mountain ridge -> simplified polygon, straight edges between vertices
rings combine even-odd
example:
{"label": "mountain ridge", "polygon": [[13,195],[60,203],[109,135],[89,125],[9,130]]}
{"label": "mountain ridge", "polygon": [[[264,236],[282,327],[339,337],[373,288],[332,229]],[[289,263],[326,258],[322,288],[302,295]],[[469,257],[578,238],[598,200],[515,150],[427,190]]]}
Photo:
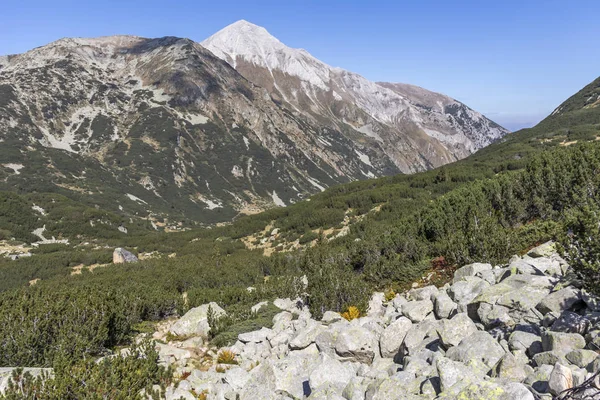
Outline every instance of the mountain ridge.
{"label": "mountain ridge", "polygon": [[[403,172],[414,172],[431,167],[419,159],[408,157],[404,154],[408,149],[425,153],[421,141],[433,145],[435,150],[424,154],[424,158],[431,159],[434,167],[459,159],[503,136],[507,131],[461,103],[447,96],[421,89],[421,96],[433,95],[444,101],[440,111],[423,109],[420,104],[412,102],[406,94],[390,88],[390,84],[372,82],[359,75],[338,67],[332,67],[315,58],[305,50],[290,48],[268,33],[266,29],[245,21],[239,21],[224,28],[201,43],[205,47],[237,69],[243,76],[258,85],[266,88],[277,98],[289,104],[295,109],[318,120],[329,120],[330,125],[342,130],[349,129],[382,143],[387,154]],[[474,129],[468,129],[470,123],[474,125]],[[413,96],[417,87],[412,87]],[[462,123],[458,122],[457,112]]]}
{"label": "mountain ridge", "polygon": [[[423,170],[461,158],[471,150],[461,147],[461,140],[452,151],[421,128],[428,125],[410,120],[421,113],[410,103],[390,135],[385,125],[350,103],[340,102],[311,112],[280,98],[271,90],[248,79],[200,44],[186,38],[168,37],[150,39],[128,34],[96,38],[64,38],[22,54],[0,57],[0,130],[4,144],[1,150],[0,188],[56,192],[126,216],[148,218],[155,222],[168,218],[212,224],[229,221],[239,215],[291,204],[331,186],[351,181]],[[277,48],[286,51],[287,47],[262,28],[243,23]],[[404,98],[399,93],[369,81],[368,86],[381,93],[392,93],[395,99]],[[487,121],[478,126],[476,116],[471,122],[485,134]],[[460,107],[454,112],[463,115],[471,109]],[[302,56],[311,57],[305,50],[293,50]],[[420,104],[426,114],[428,105]],[[350,74],[338,68],[337,73]]]}

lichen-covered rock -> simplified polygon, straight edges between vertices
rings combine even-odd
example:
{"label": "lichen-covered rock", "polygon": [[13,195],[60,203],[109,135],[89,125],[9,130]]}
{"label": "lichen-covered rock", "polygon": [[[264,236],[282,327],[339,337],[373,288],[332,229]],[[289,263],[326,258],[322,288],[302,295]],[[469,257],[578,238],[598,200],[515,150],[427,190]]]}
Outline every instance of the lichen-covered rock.
{"label": "lichen-covered rock", "polygon": [[586,344],[584,337],[578,334],[546,331],[542,334],[542,346],[545,351],[551,351],[562,354],[564,355],[573,350],[581,349],[585,348]]}
{"label": "lichen-covered rock", "polygon": [[534,371],[531,367],[521,362],[511,353],[505,353],[504,355],[492,369],[491,376],[497,378],[504,378],[516,382],[522,382]]}
{"label": "lichen-covered rock", "polygon": [[581,368],[587,368],[591,366],[600,356],[597,351],[582,349],[578,349],[570,352],[565,355],[565,358],[572,364],[577,366]]}
{"label": "lichen-covered rock", "polygon": [[579,303],[583,302],[580,290],[572,287],[567,287],[550,294],[540,301],[536,308],[544,314],[551,312],[561,313],[562,311],[569,310]]}
{"label": "lichen-covered rock", "polygon": [[447,351],[446,356],[452,360],[466,363],[473,360],[476,361],[480,361],[488,368],[488,372],[500,360],[505,353],[504,349],[500,345],[489,333],[482,331],[478,331],[469,336],[461,341],[459,345],[451,348]]}
{"label": "lichen-covered rock", "polygon": [[474,322],[470,319],[466,313],[460,313],[449,319],[442,320],[440,326],[437,331],[443,346],[447,349],[453,346],[456,346],[464,339],[477,331],[477,328]]}

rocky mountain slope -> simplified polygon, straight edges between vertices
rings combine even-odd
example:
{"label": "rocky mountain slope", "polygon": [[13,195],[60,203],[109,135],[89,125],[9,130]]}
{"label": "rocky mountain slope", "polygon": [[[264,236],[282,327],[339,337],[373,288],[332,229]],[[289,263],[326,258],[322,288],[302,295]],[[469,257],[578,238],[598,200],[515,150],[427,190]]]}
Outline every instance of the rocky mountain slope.
{"label": "rocky mountain slope", "polygon": [[357,74],[325,64],[302,49],[294,49],[287,47],[263,28],[242,20],[230,25],[204,41],[202,45],[227,62],[249,80],[262,87],[266,88],[275,99],[291,106],[294,111],[341,131],[350,137],[365,143],[367,147],[379,150],[396,165],[400,171],[407,173],[420,171],[445,164],[463,158],[506,134],[506,130],[463,104],[449,97],[410,85],[372,82]]}
{"label": "rocky mountain slope", "polygon": [[336,183],[399,172],[393,164],[384,160],[373,166],[368,159],[374,154],[331,129],[295,116],[272,100],[266,91],[248,82],[233,69],[198,44],[186,39],[173,38],[151,39],[121,36],[95,39],[64,39],[20,55],[3,58],[0,67],[0,128],[2,142],[0,178],[6,188],[55,191],[82,197],[115,210],[125,210],[132,215],[157,214],[186,217],[206,222],[229,220],[240,212],[253,212],[273,205],[284,206]]}
{"label": "rocky mountain slope", "polygon": [[[185,219],[209,223],[232,220],[236,215],[252,213],[274,206],[286,206],[337,183],[426,169],[462,158],[507,132],[455,100],[414,87],[391,85],[389,89],[339,69],[335,89],[317,92],[329,84],[320,77],[333,71],[320,62],[324,74],[304,77],[313,83],[286,86],[299,96],[294,102],[285,90],[278,95],[273,85],[262,79],[244,79],[250,75],[237,63],[239,73],[199,44],[187,39],[170,37],[151,39],[129,36],[118,36],[93,39],[63,39],[19,55],[0,57],[0,189],[58,193],[101,209],[176,227],[178,222]],[[241,22],[242,27],[250,26],[255,37],[239,36],[241,49],[253,53],[255,40],[263,40],[261,29]],[[339,93],[345,101],[322,102],[323,93]],[[214,46],[221,33],[204,43],[221,56]],[[293,76],[295,58],[285,77]],[[289,51],[300,54],[315,62],[306,52]]]}

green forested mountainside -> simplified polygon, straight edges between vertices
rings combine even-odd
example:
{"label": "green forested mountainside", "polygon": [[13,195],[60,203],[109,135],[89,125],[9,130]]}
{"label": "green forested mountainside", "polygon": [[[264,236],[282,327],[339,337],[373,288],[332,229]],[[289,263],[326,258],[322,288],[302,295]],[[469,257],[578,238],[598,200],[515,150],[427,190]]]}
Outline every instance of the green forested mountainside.
{"label": "green forested mountainside", "polygon": [[[245,250],[236,240],[203,238],[181,245],[182,254],[175,258],[164,257],[135,264],[110,266],[74,276],[66,274],[38,282],[35,286],[7,289],[0,297],[0,336],[3,348],[1,365],[51,365],[65,351],[75,358],[101,354],[110,347],[125,340],[140,321],[157,319],[209,301],[217,301],[235,316],[232,321],[251,318],[248,308],[258,300],[280,296],[297,296],[305,292],[293,277],[308,276],[307,300],[314,314],[318,315],[326,309],[342,310],[353,303],[364,309],[366,299],[374,288],[403,288],[432,269],[432,264],[443,267],[475,261],[497,262],[532,245],[560,235],[574,216],[586,209],[598,207],[600,184],[600,142],[558,149],[533,156],[523,170],[502,173],[492,178],[471,182],[428,202],[410,212],[387,213],[384,219],[367,219],[353,227],[351,235],[301,251],[265,257],[256,251]],[[6,271],[11,268],[19,276],[14,264],[6,263],[1,268]],[[33,256],[30,262],[35,263],[44,258]],[[255,292],[247,292],[247,286],[257,287]],[[180,240],[191,232],[180,234]]]}

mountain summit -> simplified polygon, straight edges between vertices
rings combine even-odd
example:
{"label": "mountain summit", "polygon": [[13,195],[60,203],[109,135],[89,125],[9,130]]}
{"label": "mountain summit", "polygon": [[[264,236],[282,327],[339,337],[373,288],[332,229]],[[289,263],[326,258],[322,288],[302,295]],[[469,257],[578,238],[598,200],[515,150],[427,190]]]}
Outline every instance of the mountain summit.
{"label": "mountain summit", "polygon": [[269,90],[274,99],[288,105],[297,112],[338,130],[362,142],[367,146],[380,149],[400,171],[408,173],[439,166],[460,159],[489,144],[506,134],[506,130],[465,105],[447,96],[410,85],[372,82],[357,74],[327,65],[304,50],[287,47],[263,28],[243,20],[228,26],[202,42],[203,46],[228,63],[250,81]]}

